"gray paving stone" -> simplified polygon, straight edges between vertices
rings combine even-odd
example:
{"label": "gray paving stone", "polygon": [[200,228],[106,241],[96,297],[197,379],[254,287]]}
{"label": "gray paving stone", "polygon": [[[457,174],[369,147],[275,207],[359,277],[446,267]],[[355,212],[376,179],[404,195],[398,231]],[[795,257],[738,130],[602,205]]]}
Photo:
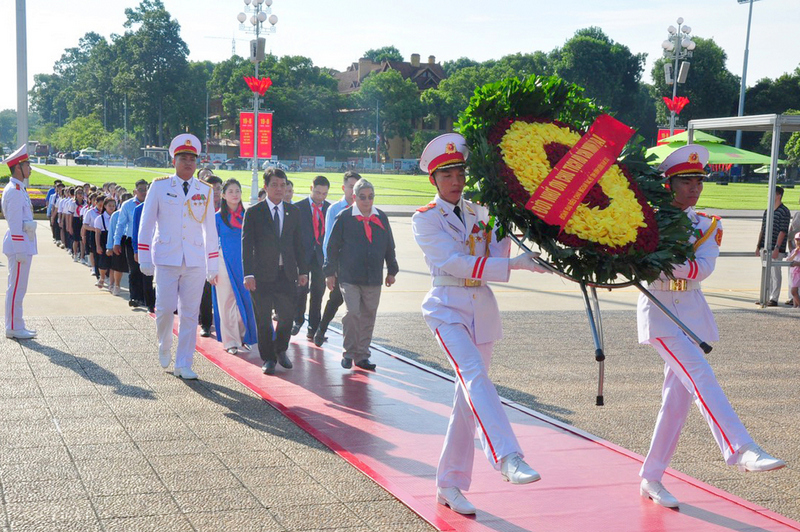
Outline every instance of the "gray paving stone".
{"label": "gray paving stone", "polygon": [[77,462],[88,460],[104,460],[125,458],[131,456],[137,457],[143,455],[139,448],[132,441],[121,443],[117,442],[113,443],[90,443],[70,445],[69,450],[74,460]]}
{"label": "gray paving stone", "polygon": [[204,490],[235,488],[242,488],[242,483],[232,474],[226,470],[217,470],[215,471],[187,471],[161,474],[161,478],[165,485],[172,491],[181,491]]}
{"label": "gray paving stone", "polygon": [[276,516],[277,521],[289,530],[311,530],[335,528],[362,527],[366,524],[349,508],[345,505],[340,503],[296,506],[294,505],[278,505],[270,509]]}
{"label": "gray paving stone", "polygon": [[272,513],[265,509],[249,509],[219,512],[197,512],[186,515],[196,531],[201,532],[216,532],[220,531],[231,532],[277,532],[286,530],[282,525],[278,523]]}
{"label": "gray paving stone", "polygon": [[99,496],[103,496],[122,495],[140,493],[155,493],[168,491],[166,487],[159,477],[155,473],[151,473],[143,475],[128,475],[117,473],[113,474],[95,475],[88,477],[82,479],[88,494],[94,497]]}
{"label": "gray paving stone", "polygon": [[64,522],[87,521],[96,521],[96,516],[88,498],[61,499],[14,503],[9,503],[5,505],[7,516],[13,530],[41,526],[45,524],[56,526]]}
{"label": "gray paving stone", "polygon": [[241,451],[237,450],[221,451],[217,451],[216,455],[228,468],[235,469],[241,469],[265,467],[280,467],[287,468],[294,467],[297,465],[282,452],[276,449],[273,449],[265,451]]}
{"label": "gray paving stone", "polygon": [[316,483],[313,477],[298,467],[289,468],[283,467],[266,467],[262,468],[231,469],[231,471],[244,485],[249,487],[258,486],[310,484]]}
{"label": "gray paving stone", "polygon": [[174,515],[180,513],[178,506],[170,493],[166,492],[158,492],[154,493],[143,493],[92,497],[92,500],[101,519],[150,516],[161,515]]}
{"label": "gray paving stone", "polygon": [[402,504],[398,505],[396,500],[386,500],[382,501],[373,501],[361,503],[353,502],[346,504],[350,509],[370,526],[393,526],[399,524],[408,524],[415,525],[419,518],[417,515]]}
{"label": "gray paving stone", "polygon": [[188,451],[179,455],[154,456],[149,458],[149,462],[158,474],[162,474],[195,471],[207,471],[224,470],[229,468],[216,456],[211,452],[192,453]]}
{"label": "gray paving stone", "polygon": [[30,481],[3,481],[3,497],[7,503],[19,503],[60,499],[78,499],[86,497],[86,493],[81,483],[73,479],[41,480],[35,480],[31,479]]}
{"label": "gray paving stone", "polygon": [[132,532],[155,531],[186,532],[194,530],[191,525],[184,515],[180,514],[137,517],[126,518],[106,519],[101,521],[103,528],[106,532]]}
{"label": "gray paving stone", "polygon": [[265,507],[272,507],[284,504],[289,501],[295,505],[303,505],[336,503],[341,502],[335,495],[320,485],[316,484],[276,484],[272,485],[247,485],[250,490]]}
{"label": "gray paving stone", "polygon": [[195,491],[173,491],[173,496],[184,513],[203,512],[220,512],[234,510],[263,508],[262,503],[245,488],[227,488]]}
{"label": "gray paving stone", "polygon": [[78,470],[83,478],[91,478],[102,477],[112,475],[124,475],[129,476],[146,475],[152,473],[152,467],[142,454],[128,454],[124,456],[100,460],[101,459],[79,461],[75,463]]}

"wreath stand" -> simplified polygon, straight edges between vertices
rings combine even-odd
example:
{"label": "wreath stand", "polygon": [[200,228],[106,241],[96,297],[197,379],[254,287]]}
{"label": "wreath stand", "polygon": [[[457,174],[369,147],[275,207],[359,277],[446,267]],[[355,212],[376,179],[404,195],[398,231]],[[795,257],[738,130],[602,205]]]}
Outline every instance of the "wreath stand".
{"label": "wreath stand", "polygon": [[[598,363],[598,387],[596,399],[596,406],[604,406],[603,388],[604,384],[604,364],[605,360],[603,328],[597,293],[597,288],[612,290],[616,288],[623,288],[634,286],[656,306],[707,354],[711,352],[712,347],[701,339],[656,298],[640,281],[635,280],[619,283],[597,283],[576,279],[563,272],[550,263],[540,258],[535,258],[535,262],[550,272],[572,282],[578,283],[581,289],[588,320],[595,347],[595,359]],[[513,234],[508,234],[512,239],[524,252],[533,252],[520,238]]]}

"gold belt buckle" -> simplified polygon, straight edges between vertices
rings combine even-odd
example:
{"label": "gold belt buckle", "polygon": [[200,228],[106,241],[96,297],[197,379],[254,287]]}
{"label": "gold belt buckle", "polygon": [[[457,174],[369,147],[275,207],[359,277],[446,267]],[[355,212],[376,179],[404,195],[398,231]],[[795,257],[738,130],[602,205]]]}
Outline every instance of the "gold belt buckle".
{"label": "gold belt buckle", "polygon": [[482,281],[479,280],[467,279],[465,281],[465,286],[468,287],[477,287],[481,286]]}
{"label": "gold belt buckle", "polygon": [[687,291],[687,279],[674,279],[670,281],[670,291]]}

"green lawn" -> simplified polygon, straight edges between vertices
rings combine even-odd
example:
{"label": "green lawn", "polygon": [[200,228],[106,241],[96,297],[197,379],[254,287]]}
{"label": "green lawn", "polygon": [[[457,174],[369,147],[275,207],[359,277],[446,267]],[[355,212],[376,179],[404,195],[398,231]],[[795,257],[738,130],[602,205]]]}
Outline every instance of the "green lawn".
{"label": "green lawn", "polygon": [[[434,197],[435,191],[425,175],[416,176],[384,174],[365,174],[361,176],[372,182],[376,189],[377,203],[383,205],[424,205]],[[111,181],[122,185],[131,190],[135,182],[141,178],[151,181],[155,178],[171,174],[170,169],[156,169],[108,167],[60,166],[51,165],[43,168],[73,179],[98,185]],[[318,174],[309,172],[289,172],[288,177],[295,185],[295,196],[303,196],[307,194],[314,179]],[[236,178],[242,185],[249,192],[253,174],[249,171],[214,170],[223,179]],[[331,197],[335,202],[341,195],[341,183],[342,175],[338,171],[334,173],[323,173],[331,182]],[[36,185],[51,184],[53,179],[34,171],[30,181]]]}
{"label": "green lawn", "polygon": [[[362,176],[372,182],[376,189],[376,203],[380,205],[424,205],[434,196],[435,192],[425,175],[362,174]],[[700,210],[709,208],[730,209],[763,210],[767,204],[767,184],[734,183],[724,186],[714,183],[707,183],[698,206]],[[144,178],[149,181],[171,173],[169,169],[158,169],[72,166],[46,166],[47,170],[78,180],[99,185],[108,181],[113,181],[131,190],[136,180]],[[294,183],[296,196],[305,196],[316,174],[309,172],[297,172],[287,174]],[[217,175],[224,179],[236,178],[248,192],[253,175],[248,171],[238,171],[216,170]],[[332,183],[330,196],[334,201],[340,197],[341,172],[324,173]],[[800,188],[786,190],[784,201],[791,209],[799,203]],[[30,182],[39,185],[52,183],[52,179],[34,171]]]}

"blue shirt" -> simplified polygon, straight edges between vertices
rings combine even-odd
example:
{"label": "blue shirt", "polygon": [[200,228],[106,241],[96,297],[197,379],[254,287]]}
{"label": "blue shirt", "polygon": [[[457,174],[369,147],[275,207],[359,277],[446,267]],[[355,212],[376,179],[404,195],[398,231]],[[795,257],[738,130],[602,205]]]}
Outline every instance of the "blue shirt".
{"label": "blue shirt", "polygon": [[139,205],[135,207],[132,219],[132,245],[134,253],[138,253],[138,235],[141,217],[142,215],[144,203],[140,203]]}
{"label": "blue shirt", "polygon": [[56,192],[55,187],[51,187],[48,191],[46,195],[47,215],[49,219],[51,212],[51,208],[50,197]]}
{"label": "blue shirt", "polygon": [[132,236],[133,226],[133,214],[134,210],[140,203],[137,198],[134,197],[124,202],[118,212],[120,213],[115,227],[113,245],[120,245],[123,237],[128,237]]}
{"label": "blue shirt", "polygon": [[118,210],[111,215],[109,223],[108,230],[107,242],[106,247],[110,249],[112,246],[107,243],[114,242],[115,235],[117,234],[117,222],[120,216],[120,211]]}
{"label": "blue shirt", "polygon": [[323,255],[326,262],[327,260],[327,251],[328,243],[330,238],[331,230],[338,214],[343,210],[349,207],[348,203],[343,196],[339,201],[333,204],[328,208],[325,221],[325,229],[326,227],[325,236],[323,242]]}

